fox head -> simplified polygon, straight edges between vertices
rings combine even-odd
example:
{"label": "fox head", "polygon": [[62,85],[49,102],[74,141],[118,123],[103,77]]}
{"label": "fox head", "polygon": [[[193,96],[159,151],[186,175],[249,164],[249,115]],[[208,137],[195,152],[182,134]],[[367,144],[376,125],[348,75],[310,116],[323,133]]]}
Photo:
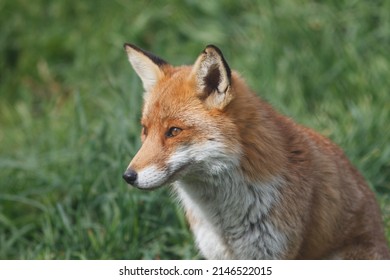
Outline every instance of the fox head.
{"label": "fox head", "polygon": [[142,81],[144,90],[144,102],[141,121],[142,129],[141,137],[142,141],[142,146],[129,165],[123,176],[126,182],[142,189],[153,189],[180,179],[196,180],[220,174],[237,164],[241,149],[237,136],[236,126],[230,117],[228,108],[235,95],[235,91],[232,85],[232,73],[220,50],[212,45],[207,46],[197,59],[193,66],[185,66],[175,67],[158,57],[131,44],[124,44],[131,65]]}

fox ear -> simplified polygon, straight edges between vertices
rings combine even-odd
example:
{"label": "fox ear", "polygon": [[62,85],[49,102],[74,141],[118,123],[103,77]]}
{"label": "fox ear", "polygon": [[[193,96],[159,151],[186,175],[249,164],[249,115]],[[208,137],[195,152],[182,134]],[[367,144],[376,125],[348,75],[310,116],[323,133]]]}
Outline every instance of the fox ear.
{"label": "fox ear", "polygon": [[125,43],[124,46],[128,56],[128,58],[132,66],[142,81],[145,91],[147,94],[164,75],[162,67],[168,63],[158,57],[131,44]]}
{"label": "fox ear", "polygon": [[199,98],[205,101],[206,105],[210,108],[222,109],[232,100],[232,94],[230,89],[231,79],[231,71],[220,50],[220,49],[212,45],[208,45],[198,58],[195,63],[192,71],[195,76]]}

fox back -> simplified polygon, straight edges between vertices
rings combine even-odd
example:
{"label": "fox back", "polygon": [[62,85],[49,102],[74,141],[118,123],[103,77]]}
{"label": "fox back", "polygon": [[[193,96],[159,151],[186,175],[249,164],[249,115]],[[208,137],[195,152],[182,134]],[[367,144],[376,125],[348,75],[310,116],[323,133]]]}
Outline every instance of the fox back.
{"label": "fox back", "polygon": [[212,259],[390,259],[379,208],[374,195],[359,172],[351,165],[341,149],[326,138],[280,114],[253,93],[238,74],[230,69],[221,51],[216,46],[208,45],[192,66],[174,67],[162,59],[131,44],[124,45],[132,66],[141,79],[144,87],[144,103],[142,115],[142,146],[129,165],[123,176],[126,182],[140,189],[151,190],[171,183],[185,210],[187,219],[194,234],[197,245],[204,257]]}

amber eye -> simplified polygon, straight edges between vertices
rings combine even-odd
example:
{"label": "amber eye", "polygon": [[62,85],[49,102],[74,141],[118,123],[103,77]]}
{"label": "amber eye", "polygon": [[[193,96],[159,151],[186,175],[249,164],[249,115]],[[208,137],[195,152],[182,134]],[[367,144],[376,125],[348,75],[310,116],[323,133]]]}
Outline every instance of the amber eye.
{"label": "amber eye", "polygon": [[142,126],[142,132],[141,132],[143,136],[147,136],[148,132],[148,130],[146,126]]}
{"label": "amber eye", "polygon": [[168,137],[168,138],[177,136],[182,130],[181,128],[176,127],[172,127],[166,132],[165,136]]}

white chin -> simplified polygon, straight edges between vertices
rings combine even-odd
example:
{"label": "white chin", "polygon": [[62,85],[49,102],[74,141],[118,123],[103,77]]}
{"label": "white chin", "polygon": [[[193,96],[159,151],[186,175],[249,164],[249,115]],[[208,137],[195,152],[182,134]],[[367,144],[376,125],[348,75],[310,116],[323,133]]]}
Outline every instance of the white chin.
{"label": "white chin", "polygon": [[138,174],[136,182],[135,181],[134,186],[140,189],[151,190],[156,189],[164,185],[167,181],[169,177],[169,175],[167,171],[161,170],[157,168],[157,167],[153,165],[154,166],[147,167],[141,170]]}

